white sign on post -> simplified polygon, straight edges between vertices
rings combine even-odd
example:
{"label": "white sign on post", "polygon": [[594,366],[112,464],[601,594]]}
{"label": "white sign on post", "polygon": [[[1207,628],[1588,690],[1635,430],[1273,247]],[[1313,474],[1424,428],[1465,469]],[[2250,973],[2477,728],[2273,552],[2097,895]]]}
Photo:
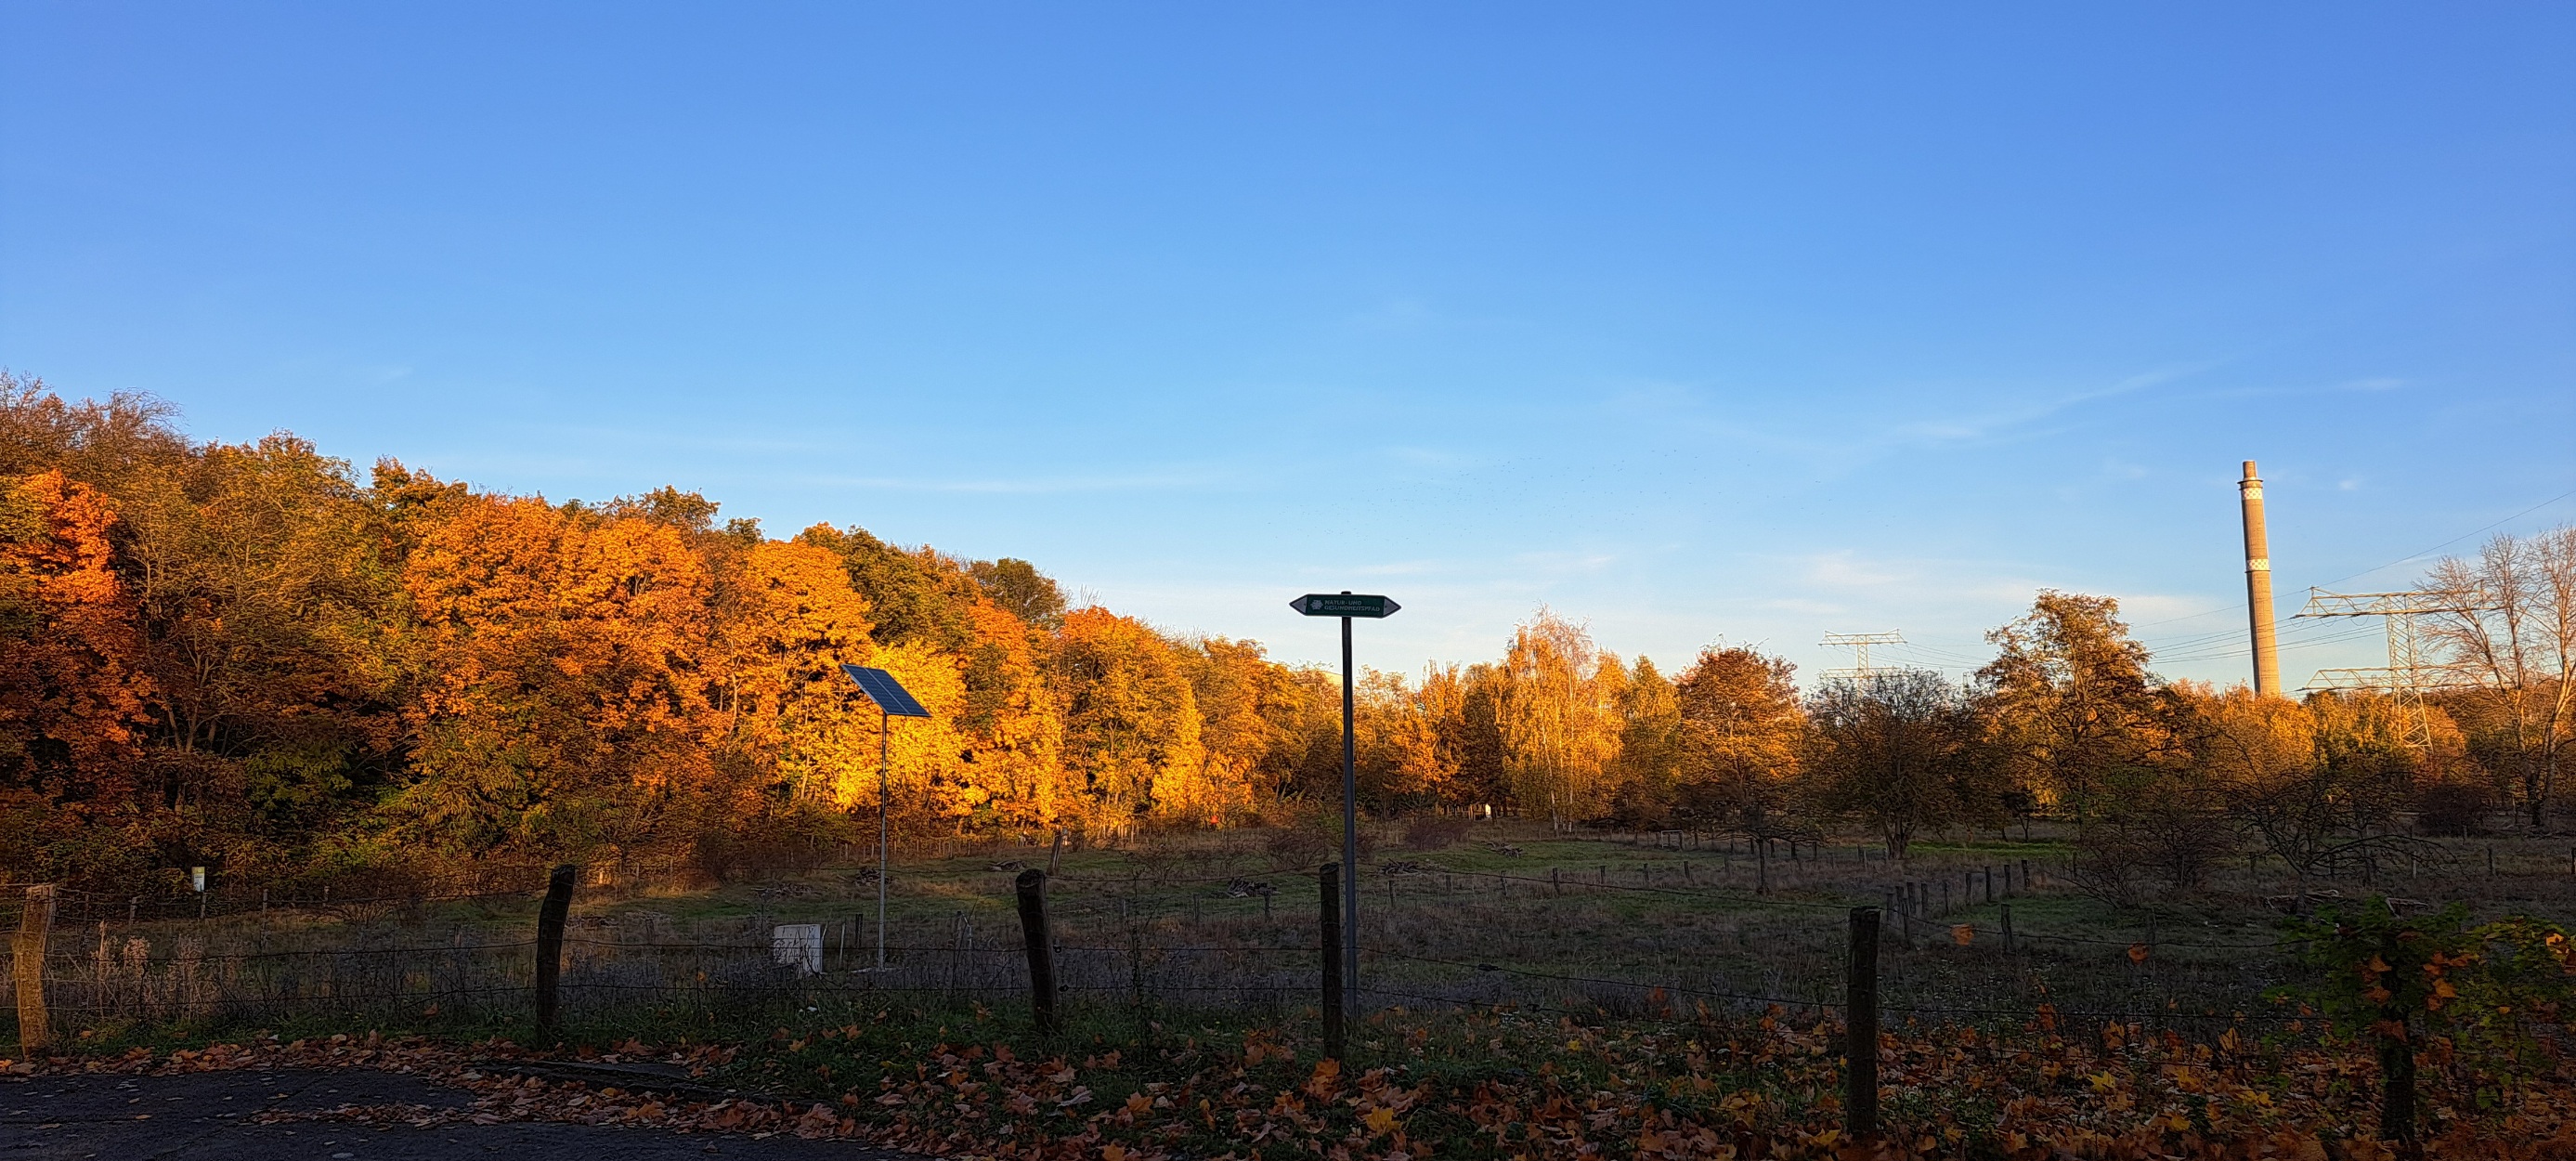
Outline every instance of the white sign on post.
{"label": "white sign on post", "polygon": [[794,965],[799,976],[819,975],[823,970],[824,943],[821,924],[789,924],[774,926],[772,946],[774,959],[778,965]]}

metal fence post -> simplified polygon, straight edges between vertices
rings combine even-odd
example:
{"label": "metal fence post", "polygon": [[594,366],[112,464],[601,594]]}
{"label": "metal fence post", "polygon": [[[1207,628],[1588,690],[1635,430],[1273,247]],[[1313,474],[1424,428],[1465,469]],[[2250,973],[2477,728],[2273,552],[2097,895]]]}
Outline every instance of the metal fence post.
{"label": "metal fence post", "polygon": [[1344,1056],[1344,995],[1343,988],[1339,881],[1341,869],[1339,863],[1325,863],[1319,867],[1324,1053],[1327,1058],[1338,1060]]}
{"label": "metal fence post", "polygon": [[1057,989],[1052,953],[1052,939],[1045,898],[1046,873],[1033,868],[1019,872],[1015,880],[1017,906],[1022,925],[1029,971],[1034,1021],[1039,1032],[1055,1031]]}
{"label": "metal fence post", "polygon": [[1878,1134],[1878,1059],[1877,954],[1880,913],[1874,908],[1856,907],[1849,911],[1846,991],[1845,1082],[1845,1135],[1857,1142],[1869,1141]]}
{"label": "metal fence post", "polygon": [[559,986],[564,930],[577,873],[574,864],[562,864],[553,868],[539,915],[535,967],[535,1022],[540,1038],[555,1033],[559,1016]]}

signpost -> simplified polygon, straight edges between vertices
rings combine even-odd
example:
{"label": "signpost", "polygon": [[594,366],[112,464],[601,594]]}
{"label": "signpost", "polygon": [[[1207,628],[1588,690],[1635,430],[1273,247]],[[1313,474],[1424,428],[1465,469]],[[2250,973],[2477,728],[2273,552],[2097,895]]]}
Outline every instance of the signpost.
{"label": "signpost", "polygon": [[844,664],[841,669],[881,711],[880,760],[880,819],[878,929],[876,967],[880,972],[885,968],[887,907],[889,872],[889,745],[891,716],[926,717],[931,716],[889,672],[880,669]]}
{"label": "signpost", "polygon": [[1338,594],[1308,594],[1290,601],[1291,608],[1304,615],[1340,617],[1343,678],[1343,853],[1341,862],[1343,994],[1356,1000],[1358,985],[1358,886],[1354,720],[1354,687],[1352,618],[1385,618],[1401,609],[1396,602],[1384,596],[1354,594],[1346,590]]}

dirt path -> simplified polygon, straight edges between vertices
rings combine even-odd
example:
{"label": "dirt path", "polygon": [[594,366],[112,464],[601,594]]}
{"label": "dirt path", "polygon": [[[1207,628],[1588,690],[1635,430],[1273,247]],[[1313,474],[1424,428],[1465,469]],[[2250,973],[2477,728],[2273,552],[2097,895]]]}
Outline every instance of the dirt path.
{"label": "dirt path", "polygon": [[[243,1069],[164,1076],[77,1074],[0,1079],[0,1160],[105,1158],[114,1161],[290,1159],[294,1161],[450,1161],[504,1157],[665,1161],[723,1156],[848,1161],[913,1161],[909,1155],[829,1140],[676,1132],[646,1128],[537,1122],[409,1124],[423,1111],[467,1110],[474,1094],[411,1075],[378,1070]],[[373,1112],[391,1106],[414,1113]]]}

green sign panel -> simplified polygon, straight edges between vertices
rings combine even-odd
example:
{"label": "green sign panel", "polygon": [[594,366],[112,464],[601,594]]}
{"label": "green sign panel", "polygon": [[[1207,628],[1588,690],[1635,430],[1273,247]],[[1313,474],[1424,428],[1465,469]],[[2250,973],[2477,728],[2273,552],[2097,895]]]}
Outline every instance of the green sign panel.
{"label": "green sign panel", "polygon": [[1292,608],[1307,616],[1383,618],[1400,610],[1398,603],[1382,595],[1345,594],[1308,594],[1290,601]]}

